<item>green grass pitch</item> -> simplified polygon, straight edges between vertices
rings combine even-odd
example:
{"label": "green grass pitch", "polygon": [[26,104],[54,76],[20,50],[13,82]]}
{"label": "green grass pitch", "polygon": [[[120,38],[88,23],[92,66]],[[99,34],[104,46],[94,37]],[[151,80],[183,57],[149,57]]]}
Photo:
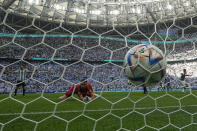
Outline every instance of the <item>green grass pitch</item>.
{"label": "green grass pitch", "polygon": [[86,104],[78,100],[76,96],[63,101],[56,99],[64,93],[44,93],[43,95],[39,94],[27,94],[24,98],[20,93],[16,96],[7,97],[9,95],[0,94],[0,131],[75,131],[90,131],[94,130],[99,131],[115,131],[121,129],[121,131],[127,130],[136,131],[134,130],[147,131],[153,131],[157,130],[162,131],[180,131],[197,131],[197,91],[188,91],[184,93],[176,91],[178,92],[151,92],[147,95],[141,93],[143,92],[134,93],[122,92],[107,93],[107,92],[102,93],[100,97],[90,102],[85,102]]}

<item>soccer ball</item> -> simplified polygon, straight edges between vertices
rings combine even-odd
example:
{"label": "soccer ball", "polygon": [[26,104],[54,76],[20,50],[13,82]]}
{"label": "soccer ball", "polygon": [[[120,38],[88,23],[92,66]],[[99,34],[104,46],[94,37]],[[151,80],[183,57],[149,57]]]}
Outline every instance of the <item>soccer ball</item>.
{"label": "soccer ball", "polygon": [[164,76],[166,73],[166,60],[164,56],[162,51],[157,47],[153,45],[147,44],[141,44],[136,46],[135,46],[128,51],[125,57],[124,61],[125,73],[128,78],[132,83],[136,85],[136,86],[141,85],[151,86],[156,84],[161,81],[161,80]]}

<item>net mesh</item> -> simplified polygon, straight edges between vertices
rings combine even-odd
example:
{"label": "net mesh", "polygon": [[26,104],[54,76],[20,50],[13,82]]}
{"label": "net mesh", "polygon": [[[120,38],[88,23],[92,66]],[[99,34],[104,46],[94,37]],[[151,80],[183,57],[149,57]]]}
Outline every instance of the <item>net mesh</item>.
{"label": "net mesh", "polygon": [[[89,27],[80,27],[71,29],[63,23],[52,25],[49,30],[39,23],[37,19],[33,18],[19,27],[14,26],[9,24],[10,12],[1,9],[0,26],[0,60],[0,131],[9,130],[65,130],[117,130],[121,131],[134,130],[142,131],[157,130],[184,130],[188,131],[197,129],[197,120],[196,116],[197,102],[197,92],[194,90],[196,85],[196,43],[195,32],[189,33],[196,30],[194,17],[189,18],[190,24],[180,24],[176,22],[176,18],[172,21],[167,23],[160,21],[155,23],[150,26],[154,29],[146,33],[145,27],[139,25],[137,20],[135,27],[128,31],[123,27],[114,26],[101,29]],[[149,93],[145,95],[141,92],[142,87],[129,83],[124,74],[124,68],[122,64],[126,52],[132,47],[141,43],[149,43],[155,45],[163,51],[168,62],[167,69],[167,76],[171,79],[166,83],[162,81],[148,90]],[[78,84],[85,76],[93,87],[98,97],[91,101],[81,101],[73,94],[70,98],[61,101],[57,98],[63,94],[58,92],[64,92],[69,90],[73,84]],[[17,96],[13,96],[19,75],[18,69],[22,64],[27,72],[25,76],[26,92],[25,98],[21,95],[22,91],[19,88]],[[189,85],[188,89],[183,93],[181,91],[180,73],[183,69],[187,69],[187,73],[192,76],[186,76],[186,81]],[[171,88],[165,88],[169,83]]]}

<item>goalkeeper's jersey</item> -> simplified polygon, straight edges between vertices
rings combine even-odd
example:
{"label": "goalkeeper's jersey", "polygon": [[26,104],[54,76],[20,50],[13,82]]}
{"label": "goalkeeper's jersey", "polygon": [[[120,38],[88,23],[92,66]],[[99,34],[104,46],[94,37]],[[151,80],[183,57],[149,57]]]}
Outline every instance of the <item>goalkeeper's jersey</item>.
{"label": "goalkeeper's jersey", "polygon": [[65,93],[66,96],[71,96],[73,91],[74,91],[74,94],[78,94],[82,93],[80,94],[85,95],[89,92],[93,92],[93,88],[92,88],[91,84],[87,83],[86,87],[88,87],[84,89],[80,88],[80,85],[76,85],[76,89],[74,85],[70,88],[68,92]]}
{"label": "goalkeeper's jersey", "polygon": [[92,92],[90,86],[86,85],[88,86],[81,88],[83,87],[77,87],[79,88],[78,93],[78,95],[82,95],[84,97],[90,92]]}

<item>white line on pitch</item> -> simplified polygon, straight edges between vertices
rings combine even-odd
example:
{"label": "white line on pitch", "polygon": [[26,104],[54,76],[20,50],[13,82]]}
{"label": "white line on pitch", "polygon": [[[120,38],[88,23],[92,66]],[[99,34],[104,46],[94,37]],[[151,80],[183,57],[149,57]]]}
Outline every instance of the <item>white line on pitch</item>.
{"label": "white line on pitch", "polygon": [[[90,110],[85,110],[88,112],[97,112],[108,111],[112,110],[113,111],[120,111],[129,110],[133,110],[134,108],[121,108],[119,109],[106,109]],[[23,113],[21,114],[26,115],[41,114],[50,114],[54,112],[25,112],[27,113]],[[84,110],[72,110],[68,111],[57,111],[54,113],[72,113],[70,112],[74,113],[81,112]],[[15,115],[19,115],[22,113],[6,113],[4,114],[0,114],[0,116],[4,116]],[[144,107],[140,108],[135,108],[136,111],[137,110],[142,110],[151,109],[155,109],[155,107]],[[179,106],[168,106],[164,107],[157,107],[158,109],[173,108],[179,108]],[[197,105],[188,105],[186,106],[181,106],[181,108],[188,107],[193,107],[197,106]]]}

